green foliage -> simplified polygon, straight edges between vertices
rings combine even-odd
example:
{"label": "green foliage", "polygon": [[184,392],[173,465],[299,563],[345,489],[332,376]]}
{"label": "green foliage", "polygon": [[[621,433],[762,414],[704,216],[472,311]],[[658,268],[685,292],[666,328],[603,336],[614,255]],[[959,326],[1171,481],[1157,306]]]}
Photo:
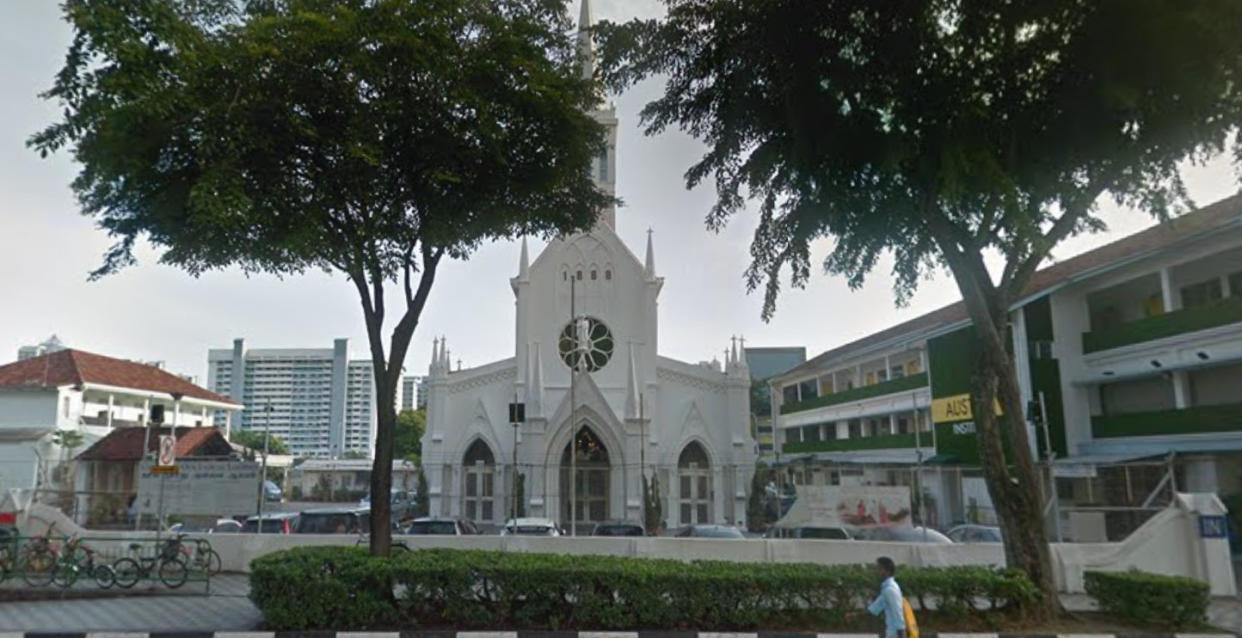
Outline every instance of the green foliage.
{"label": "green foliage", "polygon": [[648,535],[656,535],[663,527],[663,502],[660,494],[658,478],[653,472],[649,482],[644,474],[642,483],[643,491],[643,502],[644,526]]}
{"label": "green foliage", "polygon": [[231,442],[257,452],[262,452],[264,448],[264,438],[268,437],[268,450],[271,455],[289,455],[290,451],[287,445],[277,435],[268,435],[263,432],[251,429],[252,430],[236,430],[231,433]]}
{"label": "green foliage", "polygon": [[52,442],[56,445],[71,453],[73,449],[81,446],[84,441],[84,437],[82,433],[76,430],[56,430],[51,434]]}
{"label": "green foliage", "polygon": [[751,414],[760,417],[768,417],[771,413],[771,397],[769,385],[766,380],[753,380],[750,389]]}
{"label": "green foliage", "polygon": [[425,474],[424,470],[420,465],[417,477],[416,496],[416,501],[414,505],[414,517],[424,517],[430,514],[429,486]]}
{"label": "green foliage", "polygon": [[[262,557],[251,564],[251,596],[270,627],[277,630],[451,627],[481,629],[659,629],[738,630],[841,621],[847,612],[861,611],[878,586],[871,566],[824,566],[805,564],[690,562],[592,555],[590,562],[570,555],[448,550],[423,550],[380,559],[351,548],[307,547]],[[897,576],[914,604],[967,611],[983,606],[1019,610],[1033,601],[1037,590],[1020,572],[973,568],[905,568]]]}
{"label": "green foliage", "polygon": [[747,529],[752,532],[762,532],[770,522],[767,517],[767,513],[764,504],[764,498],[766,494],[766,487],[773,473],[767,466],[756,465],[752,479],[746,509],[746,521]]}
{"label": "green foliage", "polygon": [[1201,581],[1184,577],[1168,576],[1136,571],[1122,572],[1086,572],[1085,577],[1086,592],[1097,601],[1102,609],[1127,620],[1146,625],[1176,629],[1192,629],[1200,627],[1206,620],[1210,598],[1208,585]]}
{"label": "green foliage", "polygon": [[351,450],[353,449],[344,451],[341,458],[346,459],[354,460],[367,458],[366,453],[358,450]]}
{"label": "green foliage", "polygon": [[867,386],[850,389],[835,393],[827,394],[814,398],[781,406],[781,413],[785,414],[843,403],[856,401],[867,398],[925,387],[928,383],[928,377],[926,373],[919,373]]}
{"label": "green foliage", "polygon": [[421,408],[416,410],[403,410],[397,416],[397,422],[394,443],[394,458],[405,459],[416,465],[420,464],[421,456],[421,441],[426,429],[426,410]]}

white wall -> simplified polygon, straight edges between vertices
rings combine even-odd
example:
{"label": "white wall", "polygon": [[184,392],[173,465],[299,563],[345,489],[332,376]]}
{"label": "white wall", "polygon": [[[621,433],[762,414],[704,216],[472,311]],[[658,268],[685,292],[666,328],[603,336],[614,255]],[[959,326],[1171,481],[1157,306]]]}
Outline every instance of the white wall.
{"label": "white wall", "polygon": [[57,392],[52,390],[24,391],[0,390],[0,427],[25,428],[50,427],[56,423],[58,416]]}

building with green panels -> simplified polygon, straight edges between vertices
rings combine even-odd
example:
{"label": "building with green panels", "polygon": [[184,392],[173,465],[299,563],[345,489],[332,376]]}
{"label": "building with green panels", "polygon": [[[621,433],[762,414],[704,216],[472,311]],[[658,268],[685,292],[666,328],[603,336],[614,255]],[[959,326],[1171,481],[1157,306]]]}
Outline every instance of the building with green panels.
{"label": "building with green panels", "polygon": [[[1177,458],[1172,482],[1181,490],[1242,494],[1242,198],[1236,196],[1039,270],[1012,311],[1009,336],[1028,419],[1028,444],[1057,479],[1062,502],[1138,502],[1164,477],[1158,472],[1125,472],[1125,490],[1104,484],[1112,468],[1146,459]],[[941,525],[969,517],[986,522],[989,505],[976,468],[979,461],[969,383],[979,349],[962,303],[957,303],[830,350],[769,381],[778,458],[793,482],[891,481],[895,469],[920,467],[921,486],[940,511],[928,515]]]}

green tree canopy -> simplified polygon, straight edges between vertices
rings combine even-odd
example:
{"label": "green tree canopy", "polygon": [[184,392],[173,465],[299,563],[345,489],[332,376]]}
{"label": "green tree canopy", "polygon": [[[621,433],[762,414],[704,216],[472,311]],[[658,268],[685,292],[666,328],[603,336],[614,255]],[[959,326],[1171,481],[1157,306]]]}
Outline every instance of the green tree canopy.
{"label": "green tree canopy", "polygon": [[[600,95],[594,81],[583,77],[564,4],[555,0],[65,0],[63,13],[75,31],[64,65],[45,97],[58,103],[63,116],[28,142],[43,155],[68,147],[82,168],[73,186],[84,212],[117,240],[94,275],[102,276],[134,262],[133,247],[141,237],[161,252],[160,260],[194,274],[229,267],[288,276],[316,268],[345,275],[356,290],[365,320],[379,406],[372,494],[390,492],[396,388],[410,343],[443,256],[463,258],[484,241],[527,233],[545,236],[587,227],[612,199],[595,188],[588,170],[604,144],[603,127],[587,114]],[[386,554],[390,545],[389,500],[372,501],[372,552]]]}
{"label": "green tree canopy", "polygon": [[397,416],[397,421],[394,446],[394,458],[405,459],[417,465],[421,463],[421,442],[426,429],[426,410],[421,408],[416,410],[402,410]]}
{"label": "green tree canopy", "polygon": [[[801,287],[811,272],[811,241],[827,237],[834,241],[822,268],[858,288],[884,256],[892,256],[897,300],[903,303],[927,274],[946,267],[954,276],[983,347],[971,400],[989,406],[999,395],[1013,442],[1027,441],[1014,367],[1005,346],[1007,313],[1050,250],[1069,235],[1104,227],[1095,212],[1103,195],[1163,218],[1190,207],[1178,166],[1237,148],[1242,111],[1242,3],[1226,0],[1010,0],[1001,2],[828,0],[666,0],[667,18],[599,27],[604,77],[618,90],[648,76],[666,76],[665,93],[642,110],[649,134],[677,125],[707,143],[708,151],[685,174],[690,187],[714,179],[719,199],[707,219],[716,228],[755,198],[760,206],[747,285],[765,289],[764,317],[771,317],[785,271]],[[1016,444],[1014,458],[1006,459],[991,410],[975,410],[985,474],[1005,534],[1008,564],[1026,569],[1047,595],[1048,612],[1057,605],[1033,462],[1027,445]],[[986,255],[998,255],[1001,267],[989,272]]]}
{"label": "green tree canopy", "polygon": [[230,436],[231,442],[257,452],[262,452],[264,448],[264,438],[268,437],[268,453],[275,455],[287,455],[291,453],[284,441],[275,435],[268,435],[263,432],[255,430],[238,430],[232,432]]}

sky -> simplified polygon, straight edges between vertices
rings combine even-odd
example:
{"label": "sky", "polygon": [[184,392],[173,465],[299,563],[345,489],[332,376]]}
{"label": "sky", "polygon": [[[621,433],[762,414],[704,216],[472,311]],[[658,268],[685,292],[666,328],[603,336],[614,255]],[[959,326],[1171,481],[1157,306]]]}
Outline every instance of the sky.
{"label": "sky", "polygon": [[[330,347],[334,338],[349,337],[352,355],[369,358],[361,309],[354,289],[342,276],[316,272],[285,279],[220,270],[195,278],[158,262],[158,253],[145,246],[138,254],[140,264],[93,283],[86,279],[112,241],[81,212],[68,186],[78,170],[67,152],[43,159],[24,145],[29,135],[55,120],[59,107],[38,97],[60,67],[71,34],[52,1],[11,0],[0,7],[0,137],[0,363],[15,360],[17,349],[56,334],[70,347],[121,358],[164,361],[170,370],[206,381],[207,349],[231,347],[233,338],[244,337],[251,348]],[[617,211],[617,233],[640,256],[648,228],[653,231],[657,272],[665,278],[659,309],[661,354],[695,363],[721,356],[733,336],[745,336],[747,346],[805,346],[809,356],[958,300],[956,287],[944,272],[924,282],[907,307],[895,308],[887,265],[882,263],[862,289],[852,292],[843,280],[815,272],[805,290],[784,288],[771,322],[761,321],[762,290],[748,294],[743,277],[756,218],[754,211],[737,216],[721,233],[708,232],[703,221],[715,198],[711,184],[688,192],[682,174],[704,151],[702,144],[675,130],[647,138],[639,128],[638,111],[659,94],[662,84],[654,79],[613,98],[618,114],[617,189],[626,206]],[[434,337],[446,336],[453,359],[468,368],[514,355],[513,296],[507,280],[517,272],[519,243],[503,242],[483,246],[467,260],[443,263],[405,364],[407,374],[425,374]],[[1109,231],[1070,239],[1054,251],[1054,259],[1066,258],[1153,224],[1149,215],[1104,203],[1100,211]],[[1193,199],[1202,206],[1237,192],[1238,182],[1229,162],[1221,159],[1184,171]],[[591,0],[597,19],[621,20],[661,15],[659,0]],[[814,259],[821,260],[832,244],[825,240],[815,244]],[[544,244],[531,242],[532,260]]]}

